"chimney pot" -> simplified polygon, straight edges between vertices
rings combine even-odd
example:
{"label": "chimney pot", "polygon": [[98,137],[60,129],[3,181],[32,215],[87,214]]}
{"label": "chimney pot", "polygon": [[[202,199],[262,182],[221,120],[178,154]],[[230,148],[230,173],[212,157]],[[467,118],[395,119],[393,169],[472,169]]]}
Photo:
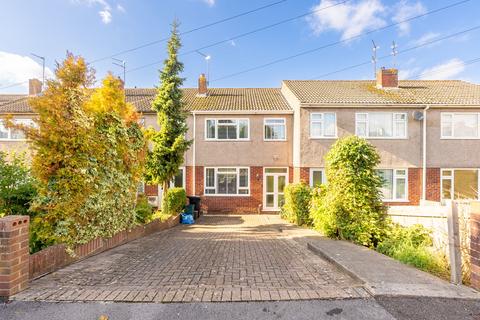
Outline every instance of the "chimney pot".
{"label": "chimney pot", "polygon": [[42,83],[40,80],[36,79],[29,79],[29,94],[30,96],[34,96],[40,94],[42,91]]}
{"label": "chimney pot", "polygon": [[387,89],[393,89],[398,88],[398,70],[394,68],[390,69],[383,68],[378,71],[377,72],[377,77],[376,81],[377,85],[377,88],[382,89],[382,88]]}
{"label": "chimney pot", "polygon": [[207,84],[207,80],[205,74],[202,73],[199,78],[198,81],[198,92],[197,96],[202,97],[206,97],[208,93]]}

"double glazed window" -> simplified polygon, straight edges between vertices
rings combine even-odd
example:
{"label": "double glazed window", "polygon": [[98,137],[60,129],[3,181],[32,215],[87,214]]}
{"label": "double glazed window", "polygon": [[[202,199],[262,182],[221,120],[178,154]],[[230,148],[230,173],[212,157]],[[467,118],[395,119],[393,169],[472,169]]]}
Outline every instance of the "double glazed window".
{"label": "double glazed window", "polygon": [[264,120],[264,140],[270,141],[281,140],[286,140],[286,122],[285,118],[268,118]]}
{"label": "double glazed window", "polygon": [[205,195],[249,195],[249,168],[205,168]]}
{"label": "double glazed window", "polygon": [[441,138],[474,139],[480,139],[480,113],[441,113]]}
{"label": "double glazed window", "polygon": [[336,129],[336,113],[327,112],[325,113],[310,113],[310,138],[335,138],[337,134]]}
{"label": "double glazed window", "polygon": [[[12,129],[6,128],[2,120],[0,120],[0,140],[23,140],[27,138],[22,130]],[[15,119],[14,123],[33,127],[35,124],[32,119]]]}
{"label": "double glazed window", "polygon": [[249,140],[249,123],[248,119],[206,119],[206,140]]}
{"label": "double glazed window", "polygon": [[383,185],[381,189],[383,196],[384,201],[407,201],[407,169],[378,169],[377,172],[379,176],[383,179]]}
{"label": "double glazed window", "polygon": [[326,179],[325,170],[320,168],[311,168],[310,171],[310,186],[315,187],[325,183],[326,181]]}
{"label": "double glazed window", "polygon": [[371,138],[407,138],[407,113],[374,112],[370,112],[368,113],[356,113],[356,135],[360,137]]}
{"label": "double glazed window", "polygon": [[442,199],[445,200],[476,199],[479,199],[479,169],[442,169],[441,173],[441,177]]}

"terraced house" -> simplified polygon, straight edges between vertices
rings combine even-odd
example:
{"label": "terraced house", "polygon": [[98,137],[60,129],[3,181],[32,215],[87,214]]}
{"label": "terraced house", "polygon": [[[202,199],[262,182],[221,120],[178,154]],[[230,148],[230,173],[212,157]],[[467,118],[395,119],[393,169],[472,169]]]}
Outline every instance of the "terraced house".
{"label": "terraced house", "polygon": [[[383,69],[378,72],[376,81],[317,81],[289,80],[283,81],[280,88],[207,88],[204,77],[199,78],[199,88],[184,88],[184,99],[188,114],[189,138],[195,142],[185,156],[185,164],[171,185],[184,187],[189,195],[201,195],[203,208],[208,211],[247,212],[277,211],[283,202],[283,189],[286,184],[302,180],[312,185],[326,183],[324,156],[337,138],[348,135],[357,135],[365,138],[378,148],[382,160],[378,170],[385,180],[383,191],[385,202],[392,205],[418,205],[424,201],[443,202],[460,198],[479,199],[480,171],[480,85],[459,81],[411,80],[399,81],[397,69]],[[146,126],[156,126],[156,115],[150,108],[156,89],[136,89],[126,89],[127,99],[141,112]],[[28,105],[28,96],[0,95],[0,114],[12,113],[18,121],[28,122],[35,117]],[[28,150],[28,145],[21,132],[8,131],[0,125],[0,150]],[[149,195],[152,203],[158,203],[162,191],[156,186],[144,186],[142,191]],[[31,95],[38,92],[38,83],[32,82]]]}

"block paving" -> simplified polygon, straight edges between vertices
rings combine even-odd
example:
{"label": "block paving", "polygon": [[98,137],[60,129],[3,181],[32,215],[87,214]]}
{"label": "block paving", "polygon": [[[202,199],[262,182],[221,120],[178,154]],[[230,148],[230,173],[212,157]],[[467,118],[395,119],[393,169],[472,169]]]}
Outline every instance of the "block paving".
{"label": "block paving", "polygon": [[208,215],[203,217],[194,225],[182,225],[129,243],[81,261],[31,282],[29,289],[14,296],[14,300],[68,301],[156,302],[160,303],[179,302],[267,301],[354,298],[367,296],[361,285],[331,264],[308,250],[304,241],[311,231],[298,228],[286,223],[274,215]]}

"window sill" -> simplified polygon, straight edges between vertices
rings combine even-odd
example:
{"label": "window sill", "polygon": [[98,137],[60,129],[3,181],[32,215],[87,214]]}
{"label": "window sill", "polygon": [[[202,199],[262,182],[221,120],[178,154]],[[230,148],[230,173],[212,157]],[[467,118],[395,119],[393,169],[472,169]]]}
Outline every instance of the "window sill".
{"label": "window sill", "polygon": [[286,139],[265,139],[262,141],[267,142],[285,142],[288,140]]}
{"label": "window sill", "polygon": [[251,141],[251,139],[205,139],[206,142],[247,142]]}
{"label": "window sill", "polygon": [[314,137],[310,136],[309,139],[312,140],[333,140],[338,139],[338,136],[330,137]]}
{"label": "window sill", "polygon": [[203,196],[206,197],[249,197],[252,195],[248,194],[205,194],[204,192]]}
{"label": "window sill", "polygon": [[442,137],[439,139],[444,140],[480,140],[480,137]]}
{"label": "window sill", "polygon": [[368,140],[409,140],[409,138],[407,137],[367,137],[357,136],[359,137]]}
{"label": "window sill", "polygon": [[389,199],[382,199],[382,202],[391,203],[409,203],[410,201],[411,200],[405,199],[401,200]]}

